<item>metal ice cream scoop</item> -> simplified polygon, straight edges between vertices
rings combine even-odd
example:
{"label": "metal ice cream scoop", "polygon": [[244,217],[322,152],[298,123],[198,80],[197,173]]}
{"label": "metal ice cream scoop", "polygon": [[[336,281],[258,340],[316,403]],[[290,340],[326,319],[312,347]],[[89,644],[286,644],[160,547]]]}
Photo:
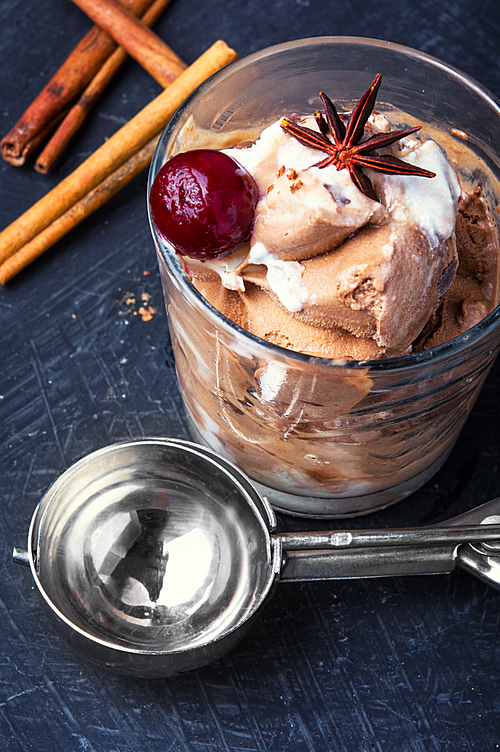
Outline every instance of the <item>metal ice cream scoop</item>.
{"label": "metal ice cream scoop", "polygon": [[444,523],[424,528],[277,534],[274,510],[235,466],[204,447],[176,439],[146,439],[108,446],[85,457],[63,473],[50,488],[34,512],[29,531],[27,549],[14,548],[14,560],[29,565],[42,600],[59,629],[77,650],[101,665],[126,674],[149,677],[164,677],[199,668],[221,657],[241,639],[279,580],[347,579],[396,575],[446,573],[459,566],[500,589],[500,498]]}

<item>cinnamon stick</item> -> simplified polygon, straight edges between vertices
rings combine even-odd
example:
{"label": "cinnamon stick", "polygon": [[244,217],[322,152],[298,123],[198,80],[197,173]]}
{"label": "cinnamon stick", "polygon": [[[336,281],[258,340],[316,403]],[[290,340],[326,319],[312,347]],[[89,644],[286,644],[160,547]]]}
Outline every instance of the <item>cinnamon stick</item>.
{"label": "cinnamon stick", "polygon": [[[0,143],[0,151],[4,160],[16,166],[22,166],[43,140],[48,135],[54,130],[69,107],[89,83],[106,60],[116,48],[116,42],[98,26],[94,26],[83,38],[9,132]],[[151,5],[152,0],[124,0],[134,13],[142,14]]]}
{"label": "cinnamon stick", "polygon": [[111,36],[161,85],[165,88],[178,75],[185,69],[185,64],[157,35],[116,0],[73,0],[74,3]]}
{"label": "cinnamon stick", "polygon": [[189,94],[206,79],[237,57],[235,52],[219,39],[208,49],[165,90],[111,137],[72,173],[0,233],[0,264],[18,251],[94,188],[144,146],[150,139],[159,134],[175,111]]}
{"label": "cinnamon stick", "polygon": [[[106,61],[94,77],[78,100],[69,111],[45,146],[35,162],[35,170],[42,174],[47,174],[65,150],[73,138],[83,125],[87,117],[97,101],[116,74],[128,58],[127,52],[119,46]],[[171,0],[155,0],[150,8],[146,11],[141,20],[148,26],[153,25]]]}
{"label": "cinnamon stick", "polygon": [[16,253],[0,265],[0,284],[4,285],[40,256],[81,222],[93,213],[113,196],[149,165],[158,141],[158,135],[94,189],[46,228]]}

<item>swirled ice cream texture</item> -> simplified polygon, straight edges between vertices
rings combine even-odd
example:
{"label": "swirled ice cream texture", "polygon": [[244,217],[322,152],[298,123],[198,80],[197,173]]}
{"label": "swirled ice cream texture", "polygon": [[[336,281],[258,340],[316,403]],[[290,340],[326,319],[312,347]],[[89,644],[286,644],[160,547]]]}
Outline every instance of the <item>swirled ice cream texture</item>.
{"label": "swirled ice cream texture", "polygon": [[[310,166],[321,160],[322,152],[305,147],[282,130],[279,121],[266,128],[251,147],[225,150],[253,175],[260,192],[251,242],[217,263],[188,261],[188,270],[201,293],[225,315],[254,334],[276,344],[305,353],[331,358],[363,360],[409,353],[453,282],[460,262],[455,230],[462,191],[458,178],[440,147],[433,141],[405,140],[387,150],[436,174],[432,179],[415,176],[387,175],[366,170],[381,201],[370,200],[354,186],[347,170],[338,170],[334,164],[322,169]],[[368,121],[367,134],[391,129],[386,117],[377,114]],[[491,221],[486,229],[488,250],[492,256],[498,251]],[[483,202],[479,194],[473,201]]]}

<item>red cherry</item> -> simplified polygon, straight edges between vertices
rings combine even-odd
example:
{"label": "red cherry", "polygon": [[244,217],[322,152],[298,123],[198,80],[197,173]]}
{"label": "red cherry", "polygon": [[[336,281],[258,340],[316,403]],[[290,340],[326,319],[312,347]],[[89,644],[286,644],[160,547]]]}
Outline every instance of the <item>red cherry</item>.
{"label": "red cherry", "polygon": [[181,254],[201,260],[216,259],[226,256],[250,236],[253,223],[255,209],[258,199],[258,189],[251,175],[240,165],[225,153],[213,150],[193,150],[175,155],[159,171],[151,189],[150,202],[153,219],[160,234]]}

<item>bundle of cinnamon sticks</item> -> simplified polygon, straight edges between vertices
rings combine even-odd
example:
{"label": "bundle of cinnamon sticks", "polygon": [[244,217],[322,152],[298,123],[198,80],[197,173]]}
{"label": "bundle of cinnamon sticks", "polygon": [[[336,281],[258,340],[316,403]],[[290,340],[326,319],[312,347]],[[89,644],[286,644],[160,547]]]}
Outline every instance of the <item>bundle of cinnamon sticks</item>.
{"label": "bundle of cinnamon sticks", "polygon": [[236,53],[219,39],[189,67],[149,28],[171,0],[73,0],[96,24],[86,35],[0,144],[2,157],[16,166],[21,165],[54,133],[36,160],[35,169],[43,173],[48,172],[83,122],[104,89],[129,55],[142,65],[164,88],[163,92],[102,145],[72,173],[4,230],[0,234],[0,284],[6,283],[117,192],[150,163],[159,135],[179,105],[204,80],[237,57]]}

